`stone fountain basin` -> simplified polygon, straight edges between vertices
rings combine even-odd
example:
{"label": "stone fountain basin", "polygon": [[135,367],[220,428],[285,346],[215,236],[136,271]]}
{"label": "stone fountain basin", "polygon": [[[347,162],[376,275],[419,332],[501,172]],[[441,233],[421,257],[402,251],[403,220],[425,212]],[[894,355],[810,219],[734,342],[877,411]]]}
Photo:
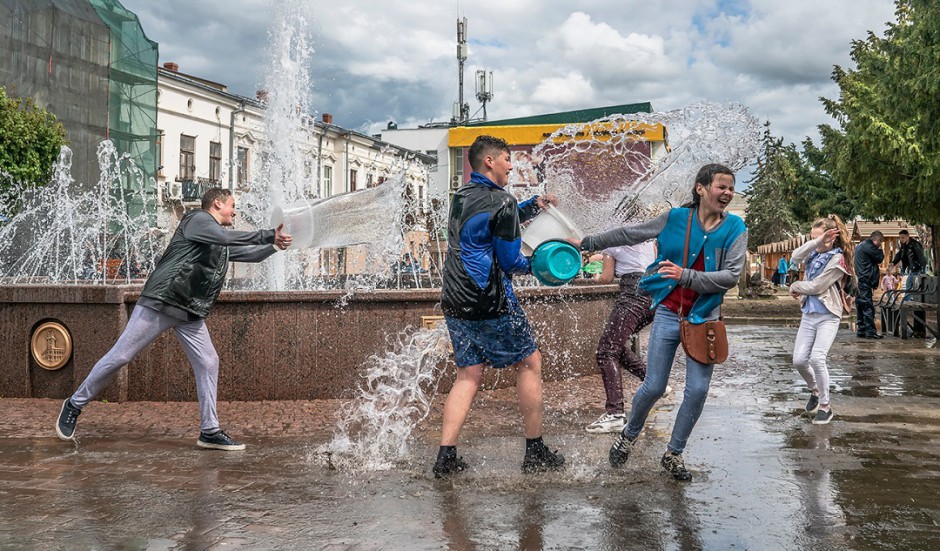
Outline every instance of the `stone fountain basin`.
{"label": "stone fountain basin", "polygon": [[[360,292],[347,297],[345,291],[224,291],[206,322],[220,358],[218,400],[298,400],[351,397],[367,359],[392,347],[400,331],[422,327],[422,317],[439,315],[439,289],[409,289]],[[87,375],[95,363],[118,340],[143,285],[0,285],[0,397],[66,398]],[[596,372],[594,352],[618,289],[617,285],[571,285],[562,287],[517,288],[517,293],[530,319],[544,358],[543,378],[550,381]],[[167,331],[125,368],[98,398],[114,401],[196,401],[192,372],[175,335]],[[58,370],[46,370],[33,359],[30,351],[32,331],[45,321],[58,321],[68,329],[73,346],[72,358]],[[485,387],[501,387],[515,384],[515,370],[486,370]],[[441,373],[439,391],[448,390],[455,373],[449,360]]]}

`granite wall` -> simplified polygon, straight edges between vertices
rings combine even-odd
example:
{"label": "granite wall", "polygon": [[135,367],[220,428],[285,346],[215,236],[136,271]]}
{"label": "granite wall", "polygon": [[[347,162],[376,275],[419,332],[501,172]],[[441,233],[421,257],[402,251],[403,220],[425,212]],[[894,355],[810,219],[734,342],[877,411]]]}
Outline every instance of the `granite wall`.
{"label": "granite wall", "polygon": [[[421,326],[422,316],[439,315],[439,290],[412,290],[362,292],[345,298],[343,291],[295,292],[225,291],[206,321],[220,359],[219,400],[283,400],[345,397],[357,386],[363,364],[372,355],[381,355],[390,345],[390,335]],[[66,397],[119,337],[139,294],[140,286],[17,286],[0,286],[0,397]],[[616,285],[520,289],[518,293],[534,329],[544,358],[543,377],[548,380],[595,372],[594,351],[617,289]],[[98,398],[116,401],[194,401],[196,397],[192,373],[176,337],[170,331],[160,337],[125,368]],[[71,333],[74,349],[71,360],[60,370],[47,371],[33,361],[30,354],[31,333],[42,321],[60,321]],[[485,386],[514,385],[514,370],[489,370],[485,380]],[[450,360],[443,368],[439,390],[447,391],[455,373]]]}

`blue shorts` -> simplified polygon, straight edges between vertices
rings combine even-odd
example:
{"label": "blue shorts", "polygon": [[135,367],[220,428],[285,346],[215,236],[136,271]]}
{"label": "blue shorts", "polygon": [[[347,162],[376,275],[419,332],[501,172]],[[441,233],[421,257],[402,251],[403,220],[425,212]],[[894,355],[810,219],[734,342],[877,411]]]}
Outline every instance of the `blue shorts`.
{"label": "blue shorts", "polygon": [[465,367],[480,364],[490,365],[494,368],[503,368],[522,361],[538,349],[523,311],[517,302],[511,301],[510,312],[498,318],[483,320],[466,320],[445,316],[455,356],[456,366]]}

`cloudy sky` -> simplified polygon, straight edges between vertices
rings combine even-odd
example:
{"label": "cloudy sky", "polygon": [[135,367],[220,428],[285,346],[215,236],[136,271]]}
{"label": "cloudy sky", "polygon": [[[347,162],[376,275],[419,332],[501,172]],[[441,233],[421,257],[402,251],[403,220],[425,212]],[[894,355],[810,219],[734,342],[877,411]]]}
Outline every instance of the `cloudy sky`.
{"label": "cloudy sky", "polygon": [[138,14],[148,37],[160,43],[160,62],[176,61],[183,72],[227,84],[232,92],[252,97],[265,78],[269,31],[278,1],[305,6],[310,12],[312,108],[318,113],[332,112],[335,124],[373,134],[393,120],[402,128],[448,120],[457,95],[456,19],[468,18],[469,57],[466,63],[465,95],[473,115],[480,107],[474,96],[473,77],[477,68],[494,71],[495,94],[486,111],[491,120],[583,108],[649,101],[656,111],[676,110],[699,100],[740,101],[762,120],[770,120],[773,133],[797,144],[807,136],[818,139],[817,124],[831,123],[818,98],[839,96],[830,76],[834,65],[851,66],[851,40],[864,38],[869,30],[883,35],[885,24],[895,18],[892,0],[588,0],[492,0],[460,1],[402,0],[329,2],[318,0],[120,0],[124,6]]}

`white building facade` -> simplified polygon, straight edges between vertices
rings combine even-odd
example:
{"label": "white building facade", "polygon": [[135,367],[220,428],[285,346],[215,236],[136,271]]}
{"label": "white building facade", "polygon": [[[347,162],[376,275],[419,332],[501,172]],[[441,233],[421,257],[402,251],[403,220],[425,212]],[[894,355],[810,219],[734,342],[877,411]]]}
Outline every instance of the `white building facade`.
{"label": "white building facade", "polygon": [[[199,206],[201,194],[210,187],[227,187],[236,194],[250,190],[259,168],[265,137],[263,91],[254,99],[230,93],[224,85],[181,73],[176,64],[166,63],[158,69],[157,122],[159,141],[157,180],[158,200],[163,206],[158,221],[158,226],[172,230],[185,211]],[[305,191],[308,197],[326,197],[379,185],[404,169],[405,186],[423,209],[431,175],[438,171],[434,156],[399,145],[392,145],[361,133],[334,125],[330,114],[322,114],[322,120],[307,119],[298,150],[305,152],[304,171],[310,186]],[[443,146],[446,152],[446,133]]]}

